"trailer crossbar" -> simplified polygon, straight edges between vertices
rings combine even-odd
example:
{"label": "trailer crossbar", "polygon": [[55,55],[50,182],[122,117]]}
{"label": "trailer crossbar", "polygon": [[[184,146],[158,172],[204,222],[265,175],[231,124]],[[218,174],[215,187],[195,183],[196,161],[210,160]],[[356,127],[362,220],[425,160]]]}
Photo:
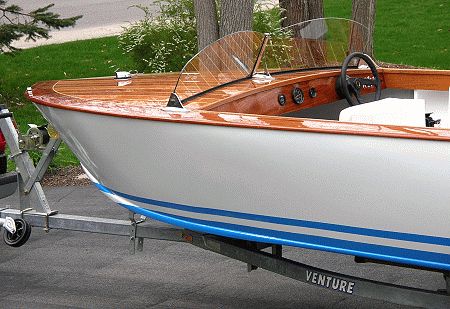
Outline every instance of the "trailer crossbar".
{"label": "trailer crossbar", "polygon": [[[0,212],[1,218],[10,217],[14,219],[22,218],[35,227],[41,227],[45,229],[56,229],[85,232],[105,234],[121,236],[130,236],[130,227],[133,223],[128,220],[123,220],[113,219],[62,214],[47,215],[46,213],[40,213],[33,210],[25,212],[15,209],[5,209]],[[144,222],[140,224],[136,230],[136,238],[144,238],[174,241],[183,241],[182,236],[182,229],[163,225],[162,224]]]}

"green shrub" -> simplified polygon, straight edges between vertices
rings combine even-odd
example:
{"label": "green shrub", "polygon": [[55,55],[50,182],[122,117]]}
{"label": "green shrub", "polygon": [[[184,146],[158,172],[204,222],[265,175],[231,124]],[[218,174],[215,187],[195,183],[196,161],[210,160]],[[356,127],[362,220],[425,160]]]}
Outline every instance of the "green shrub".
{"label": "green shrub", "polygon": [[130,54],[136,65],[136,69],[141,72],[161,72],[180,71],[182,67],[197,51],[197,40],[194,8],[191,0],[175,0],[170,2],[158,1],[154,1],[160,6],[160,15],[156,17],[152,16],[148,8],[138,5],[145,13],[144,19],[133,24],[125,30],[119,37],[119,43],[124,52]]}
{"label": "green shrub", "polygon": [[[124,53],[129,54],[135,63],[136,69],[140,72],[167,72],[180,71],[185,63],[197,53],[197,38],[194,6],[192,0],[177,0],[169,1],[159,0],[154,2],[159,6],[160,13],[157,17],[153,16],[148,8],[143,6],[136,6],[145,12],[145,17],[141,20],[129,26],[119,37],[119,43]],[[280,27],[281,16],[279,7],[271,5],[271,1],[265,0],[257,0],[255,4],[253,20],[253,27],[254,31],[263,32],[272,32]]]}
{"label": "green shrub", "polygon": [[277,5],[273,5],[273,1],[267,0],[258,0],[260,1],[255,1],[253,19],[253,30],[257,32],[266,33],[272,33],[280,29],[282,20],[280,7]]}

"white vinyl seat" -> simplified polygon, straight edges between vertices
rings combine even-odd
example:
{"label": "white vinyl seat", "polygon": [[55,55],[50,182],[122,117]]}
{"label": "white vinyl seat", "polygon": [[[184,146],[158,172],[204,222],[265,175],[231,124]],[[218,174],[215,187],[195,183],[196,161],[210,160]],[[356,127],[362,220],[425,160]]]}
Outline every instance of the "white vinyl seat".
{"label": "white vinyl seat", "polygon": [[422,99],[408,99],[386,98],[381,100],[359,105],[349,107],[341,111],[339,117],[339,121],[350,122],[376,124],[380,124],[395,125],[408,126],[425,127],[425,101]]}
{"label": "white vinyl seat", "polygon": [[414,99],[424,99],[426,103],[425,106],[425,113],[432,113],[431,116],[435,119],[442,119],[438,127],[445,128],[450,128],[450,121],[449,117],[450,111],[450,88],[449,91],[422,90],[414,90]]}

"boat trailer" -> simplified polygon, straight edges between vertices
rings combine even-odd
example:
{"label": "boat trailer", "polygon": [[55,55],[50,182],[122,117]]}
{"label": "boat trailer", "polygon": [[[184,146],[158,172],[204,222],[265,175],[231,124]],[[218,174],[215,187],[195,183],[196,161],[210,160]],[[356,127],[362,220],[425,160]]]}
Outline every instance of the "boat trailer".
{"label": "boat trailer", "polygon": [[[57,229],[124,236],[129,238],[129,250],[131,254],[143,250],[144,238],[182,242],[247,263],[248,272],[260,268],[312,285],[335,291],[349,296],[354,295],[406,305],[430,308],[450,308],[450,272],[443,272],[446,288],[435,291],[371,280],[330,271],[301,263],[283,257],[282,246],[270,244],[226,238],[215,235],[205,234],[166,225],[129,212],[129,220],[121,220],[63,214],[51,209],[40,183],[62,140],[53,129],[45,126],[32,126],[24,136],[17,130],[12,119],[12,115],[5,107],[0,107],[0,127],[10,151],[9,158],[15,162],[16,171],[0,175],[0,198],[4,198],[18,191],[19,199],[19,209],[0,208],[0,228],[2,227],[4,242],[13,247],[18,247],[26,243],[31,233],[32,227],[39,227],[48,232],[53,229]],[[29,155],[29,150],[41,150],[42,156],[35,167]],[[379,262],[365,260],[355,257],[356,262]],[[406,267],[408,265],[395,265]]]}

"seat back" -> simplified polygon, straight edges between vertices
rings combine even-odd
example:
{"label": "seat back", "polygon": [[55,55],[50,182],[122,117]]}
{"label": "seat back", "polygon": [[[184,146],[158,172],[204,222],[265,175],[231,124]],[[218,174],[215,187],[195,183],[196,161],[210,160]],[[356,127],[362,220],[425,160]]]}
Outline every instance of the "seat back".
{"label": "seat back", "polygon": [[422,99],[408,99],[386,98],[381,100],[359,105],[349,107],[341,111],[339,117],[339,121],[362,123],[408,126],[425,127],[425,101]]}

